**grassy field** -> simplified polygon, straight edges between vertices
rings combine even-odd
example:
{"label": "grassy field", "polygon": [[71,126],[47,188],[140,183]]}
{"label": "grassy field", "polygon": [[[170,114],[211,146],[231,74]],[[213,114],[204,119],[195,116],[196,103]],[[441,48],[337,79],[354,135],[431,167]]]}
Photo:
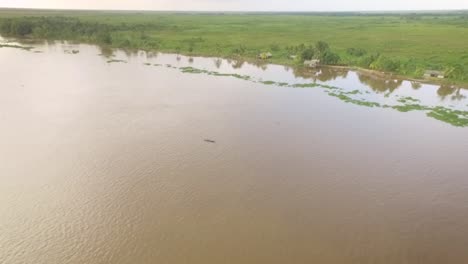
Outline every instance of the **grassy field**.
{"label": "grassy field", "polygon": [[[355,14],[351,13],[325,14],[219,13],[185,13],[86,11],[8,10],[3,8],[0,12],[0,30],[1,34],[40,38],[73,40],[96,43],[113,47],[177,52],[189,55],[200,55],[230,57],[252,60],[261,52],[271,52],[274,56],[268,61],[281,64],[301,64],[301,58],[317,56],[316,42],[321,41],[328,43],[331,52],[338,55],[339,59],[331,64],[340,64],[393,72],[412,77],[421,77],[425,70],[430,69],[445,71],[450,79],[455,82],[468,83],[468,12],[423,14]],[[300,59],[292,60],[290,55],[297,55]],[[308,48],[313,53],[307,55]]]}

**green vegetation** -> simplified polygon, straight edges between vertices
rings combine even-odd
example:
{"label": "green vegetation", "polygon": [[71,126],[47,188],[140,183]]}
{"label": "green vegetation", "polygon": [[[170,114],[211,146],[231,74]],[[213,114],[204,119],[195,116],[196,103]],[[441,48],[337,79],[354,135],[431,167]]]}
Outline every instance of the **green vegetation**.
{"label": "green vegetation", "polygon": [[407,76],[420,78],[427,69],[444,71],[451,82],[468,83],[468,60],[466,39],[468,39],[468,21],[466,12],[405,14],[361,14],[357,13],[295,14],[248,13],[244,14],[228,13],[192,13],[81,11],[0,10],[0,33],[5,36],[26,37],[57,40],[71,40],[98,44],[114,48],[138,49],[181,53],[191,55],[216,56],[249,60],[255,60],[260,53],[271,52],[270,62],[288,65],[298,64],[307,59],[316,58],[327,64],[336,64],[354,66],[382,71],[388,71]]}
{"label": "green vegetation", "polygon": [[285,48],[293,55],[291,56],[296,56],[296,63],[301,64],[306,60],[317,59],[323,64],[330,65],[334,65],[340,63],[340,56],[332,51],[328,43],[321,41],[317,41],[314,45],[310,45],[306,46],[302,44],[297,46],[289,47]]}

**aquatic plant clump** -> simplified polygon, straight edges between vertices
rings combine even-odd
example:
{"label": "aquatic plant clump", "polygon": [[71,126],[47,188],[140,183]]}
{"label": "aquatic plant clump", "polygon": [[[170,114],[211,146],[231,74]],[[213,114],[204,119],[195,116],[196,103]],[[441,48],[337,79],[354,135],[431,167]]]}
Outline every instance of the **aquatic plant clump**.
{"label": "aquatic plant clump", "polygon": [[442,107],[434,107],[428,114],[427,112],[427,116],[434,118],[440,121],[446,122],[458,127],[467,127],[468,125],[468,111],[453,110]]}
{"label": "aquatic plant clump", "polygon": [[108,60],[107,63],[126,63],[128,62],[124,60],[112,59],[113,60]]}
{"label": "aquatic plant clump", "polygon": [[248,80],[252,77],[249,76],[236,74],[230,74],[222,73],[200,69],[195,68],[191,67],[181,67],[180,70],[184,73],[200,74],[202,73],[214,76],[221,76],[228,77],[232,77],[244,80]]}

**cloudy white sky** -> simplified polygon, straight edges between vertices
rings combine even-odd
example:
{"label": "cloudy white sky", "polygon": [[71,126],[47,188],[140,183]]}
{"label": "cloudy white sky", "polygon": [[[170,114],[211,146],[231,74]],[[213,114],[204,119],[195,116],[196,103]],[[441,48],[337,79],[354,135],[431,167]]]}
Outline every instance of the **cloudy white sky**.
{"label": "cloudy white sky", "polygon": [[0,0],[0,7],[42,8],[77,9],[109,9],[132,10],[179,10],[230,11],[326,11],[384,10],[407,10],[468,9],[468,0],[319,0],[321,1],[313,0]]}

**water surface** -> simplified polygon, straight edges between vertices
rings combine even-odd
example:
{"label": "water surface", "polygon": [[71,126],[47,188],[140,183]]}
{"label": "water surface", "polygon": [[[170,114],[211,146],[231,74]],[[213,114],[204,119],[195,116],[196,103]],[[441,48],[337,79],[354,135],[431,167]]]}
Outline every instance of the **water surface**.
{"label": "water surface", "polygon": [[[0,48],[0,243],[0,263],[175,263],[389,263],[468,263],[468,163],[468,129],[429,118],[421,111],[402,113],[394,109],[377,107],[371,108],[344,102],[320,89],[300,89],[262,84],[259,80],[292,83],[316,82],[352,91],[357,89],[374,101],[396,103],[399,95],[413,97],[427,105],[448,107],[467,111],[466,89],[448,87],[454,92],[447,92],[439,86],[367,77],[352,71],[327,71],[299,73],[276,65],[258,65],[206,58],[188,58],[170,54],[127,53],[118,50],[113,57],[98,47],[65,43],[38,44],[30,51],[13,48]],[[179,69],[186,66],[220,72],[251,76],[254,82],[234,77],[183,73]],[[108,64],[111,59],[123,61]]]}

